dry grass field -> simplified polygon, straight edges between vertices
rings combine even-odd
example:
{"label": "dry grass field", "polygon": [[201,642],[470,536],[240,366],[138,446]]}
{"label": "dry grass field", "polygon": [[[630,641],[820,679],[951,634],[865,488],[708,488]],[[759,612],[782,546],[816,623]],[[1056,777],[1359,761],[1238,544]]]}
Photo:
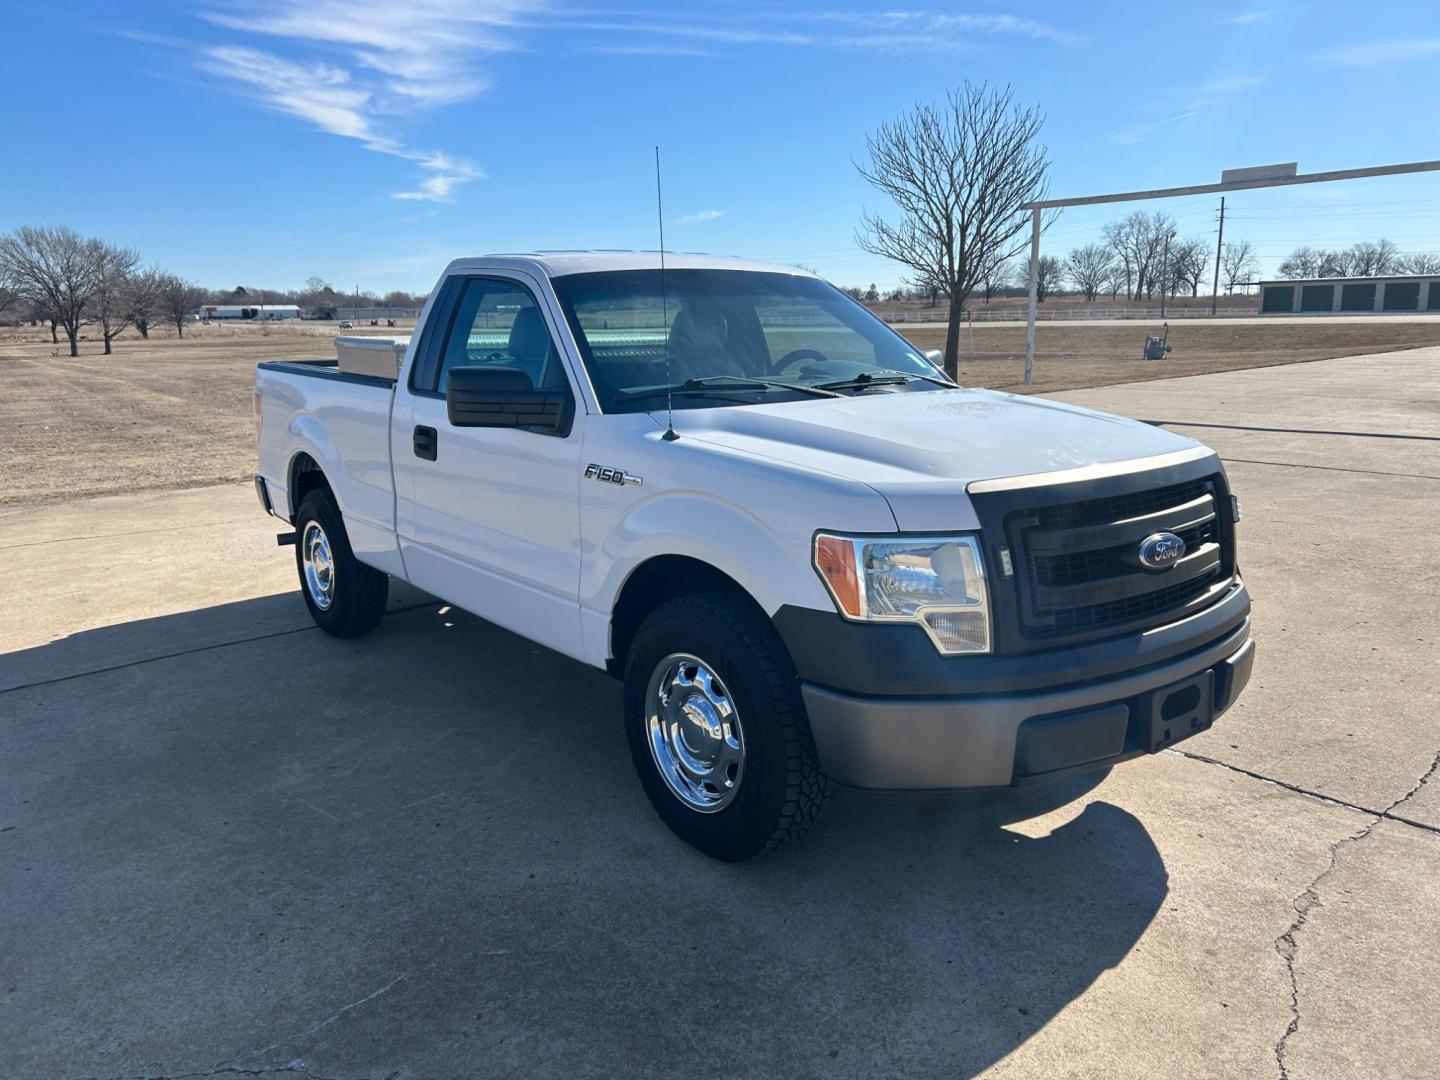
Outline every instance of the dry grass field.
{"label": "dry grass field", "polygon": [[[255,364],[262,359],[332,357],[335,324],[192,326],[183,339],[155,334],[147,342],[129,333],[117,341],[115,355],[104,357],[97,341],[82,341],[80,358],[71,359],[34,329],[0,331],[0,506],[144,489],[187,486],[249,477],[253,472],[252,379]],[[1120,326],[1041,323],[1037,338],[1036,393],[1297,362],[1440,343],[1440,321],[1397,323],[1377,319],[1358,324],[1323,322],[1228,325],[1224,322],[1171,324],[1172,356],[1163,363],[1139,360],[1144,335],[1159,329],[1142,323]],[[976,355],[961,357],[963,383],[1019,390],[1023,378],[1024,326],[975,326]],[[941,345],[944,330],[920,327],[905,331],[922,348]],[[362,326],[355,333],[386,333],[386,329]]]}
{"label": "dry grass field", "polygon": [[[1159,325],[1139,321],[1122,325],[1087,325],[1083,323],[1037,323],[1035,383],[1030,392],[1045,393],[1135,381],[1172,378],[1230,370],[1270,366],[1412,347],[1440,344],[1440,321],[1395,323],[1378,319],[1359,323],[1319,321],[1235,324],[1225,321],[1170,323],[1171,354],[1165,361],[1147,362],[1141,359],[1145,336],[1162,332]],[[960,376],[963,384],[1024,392],[1025,326],[1015,324],[975,325],[975,354],[960,357]],[[945,330],[937,327],[908,327],[896,326],[923,348],[943,347]]]}

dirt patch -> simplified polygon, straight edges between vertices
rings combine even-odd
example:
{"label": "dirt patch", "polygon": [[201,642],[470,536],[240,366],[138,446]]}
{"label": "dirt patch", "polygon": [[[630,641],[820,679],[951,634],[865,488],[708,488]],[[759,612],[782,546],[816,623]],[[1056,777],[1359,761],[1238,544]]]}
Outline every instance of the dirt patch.
{"label": "dirt patch", "polygon": [[[252,383],[255,364],[263,359],[332,357],[335,324],[194,327],[179,341],[172,336],[122,337],[113,356],[104,357],[97,342],[82,342],[82,357],[71,359],[37,330],[0,331],[0,506],[146,489],[189,486],[250,477],[254,470]],[[1393,323],[1377,320],[1360,324],[1181,324],[1171,329],[1172,355],[1162,363],[1139,360],[1145,333],[1159,330],[1142,323],[1112,326],[1042,324],[1037,328],[1036,393],[1297,362],[1440,343],[1440,323]],[[1023,391],[1024,326],[975,326],[976,354],[961,357],[963,383]],[[941,345],[944,329],[914,327],[905,331],[921,348]],[[362,327],[346,333],[409,333],[409,328]]]}

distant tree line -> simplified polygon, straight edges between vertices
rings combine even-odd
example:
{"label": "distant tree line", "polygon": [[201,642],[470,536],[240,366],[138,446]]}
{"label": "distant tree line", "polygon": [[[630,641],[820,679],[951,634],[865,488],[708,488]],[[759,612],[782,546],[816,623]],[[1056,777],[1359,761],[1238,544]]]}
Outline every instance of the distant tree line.
{"label": "distant tree line", "polygon": [[354,307],[421,308],[428,294],[414,294],[399,289],[380,295],[367,291],[337,291],[329,282],[318,276],[310,276],[301,290],[279,290],[252,286],[238,285],[229,290],[212,290],[205,295],[204,303],[231,305],[242,304],[282,305],[295,304],[309,317],[320,319],[334,319],[337,309]]}
{"label": "distant tree line", "polygon": [[[1103,225],[1099,240],[1072,248],[1064,255],[1043,255],[1037,267],[1037,300],[1069,292],[1091,302],[1103,297],[1133,301],[1151,300],[1160,295],[1198,297],[1208,287],[1215,270],[1215,243],[1205,236],[1181,237],[1175,219],[1164,212],[1138,211]],[[1440,274],[1440,253],[1401,253],[1393,242],[1383,238],[1336,250],[1307,246],[1298,248],[1277,267],[1277,275],[1288,278],[1357,277],[1409,274]],[[976,296],[988,304],[993,297],[1028,292],[1029,259],[1008,236],[1005,243],[974,254],[961,286],[964,300]],[[1253,282],[1260,272],[1259,257],[1250,240],[1238,239],[1223,244],[1219,254],[1219,284],[1227,293]],[[943,274],[919,273],[907,284],[880,295],[875,287],[846,289],[849,294],[866,302],[903,300],[952,301]],[[958,237],[967,223],[960,219],[952,228],[953,211],[930,216],[913,210],[908,220],[912,238],[943,234]],[[861,247],[905,262],[899,253],[883,250],[861,233]],[[924,201],[902,191],[894,200],[907,210]],[[924,144],[923,132],[907,131],[911,143]],[[908,176],[925,170],[907,160]],[[871,156],[878,154],[872,137]]]}
{"label": "distant tree line", "polygon": [[98,325],[107,355],[112,353],[114,338],[132,326],[145,338],[156,324],[173,324],[180,335],[204,297],[203,288],[157,267],[143,265],[137,252],[93,237],[85,237],[66,227],[23,227],[0,237],[0,317],[50,326],[52,341],[58,345],[63,330],[72,356],[77,356],[80,331],[85,325]]}
{"label": "distant tree line", "polygon": [[64,333],[71,356],[77,356],[82,327],[98,327],[106,355],[112,354],[114,340],[132,326],[145,339],[156,325],[173,325],[180,337],[203,304],[297,304],[303,312],[316,318],[333,318],[338,308],[347,306],[417,308],[423,305],[425,296],[395,290],[379,298],[370,292],[338,293],[320,277],[309,278],[304,289],[285,291],[239,285],[228,291],[209,290],[176,274],[143,263],[137,251],[93,237],[84,237],[69,227],[24,227],[0,237],[0,320],[48,325],[55,345]]}
{"label": "distant tree line", "polygon": [[1305,246],[1296,249],[1277,267],[1277,274],[1283,278],[1360,277],[1440,273],[1440,253],[1418,253],[1402,254],[1393,242],[1384,238],[1374,241],[1363,241],[1342,249],[1329,249]]}
{"label": "distant tree line", "polygon": [[[1159,295],[1197,297],[1212,277],[1216,252],[1214,244],[1204,236],[1181,237],[1174,218],[1163,212],[1138,211],[1102,226],[1100,240],[1073,248],[1063,257],[1042,257],[1040,269],[1042,301],[1047,282],[1056,293],[1067,284],[1087,301],[1094,301],[1103,295],[1110,299],[1149,300]],[[1259,259],[1250,241],[1241,239],[1224,244],[1220,252],[1220,281],[1227,292],[1250,281],[1259,271]]]}

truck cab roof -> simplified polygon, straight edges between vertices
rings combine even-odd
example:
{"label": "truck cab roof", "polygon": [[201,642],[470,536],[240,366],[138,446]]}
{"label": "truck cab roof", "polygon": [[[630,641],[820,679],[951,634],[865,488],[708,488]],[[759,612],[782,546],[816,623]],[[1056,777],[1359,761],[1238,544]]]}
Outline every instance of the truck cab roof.
{"label": "truck cab roof", "polygon": [[[498,269],[521,269],[552,278],[584,273],[660,269],[660,251],[626,250],[558,250],[515,253],[498,253],[455,260],[446,268],[446,276]],[[801,277],[814,277],[811,273],[796,267],[734,257],[666,250],[664,254],[665,268],[670,270],[695,269],[730,270],[777,273]]]}

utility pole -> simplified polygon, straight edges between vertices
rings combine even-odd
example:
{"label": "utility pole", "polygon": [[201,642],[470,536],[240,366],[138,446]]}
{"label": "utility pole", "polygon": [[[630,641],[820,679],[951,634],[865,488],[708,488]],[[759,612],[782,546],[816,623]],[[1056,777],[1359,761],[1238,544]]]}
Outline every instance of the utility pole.
{"label": "utility pole", "polygon": [[1170,284],[1168,263],[1171,237],[1172,233],[1168,231],[1165,238],[1164,253],[1162,264],[1161,283],[1160,316],[1163,320],[1166,313],[1166,298]]}
{"label": "utility pole", "polygon": [[1220,200],[1219,223],[1215,261],[1214,276],[1212,287],[1212,295],[1211,316],[1217,315],[1218,285],[1220,273],[1221,256],[1223,243],[1223,234],[1225,215],[1225,198],[1223,194]]}
{"label": "utility pole", "polygon": [[1032,223],[1028,288],[1028,308],[1026,354],[1024,374],[1024,382],[1026,386],[1033,385],[1033,376],[1037,307],[1038,271],[1041,225],[1041,208],[1036,206],[1032,208]]}

